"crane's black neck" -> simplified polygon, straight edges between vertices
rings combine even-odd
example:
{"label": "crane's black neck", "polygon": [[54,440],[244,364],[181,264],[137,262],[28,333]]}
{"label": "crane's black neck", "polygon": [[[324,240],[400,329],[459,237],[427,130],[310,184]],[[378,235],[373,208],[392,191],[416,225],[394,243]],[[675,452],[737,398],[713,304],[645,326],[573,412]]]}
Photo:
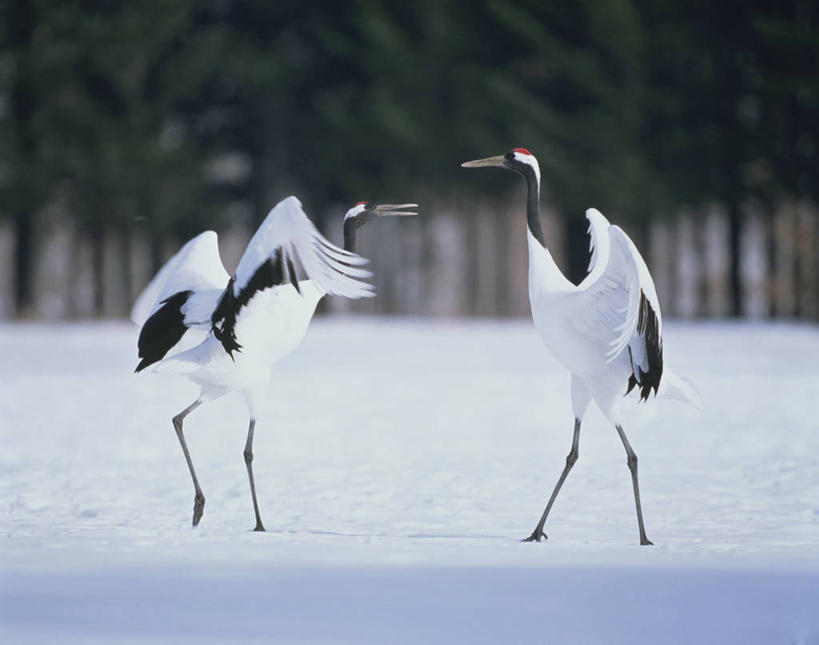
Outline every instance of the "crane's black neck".
{"label": "crane's black neck", "polygon": [[546,246],[539,215],[539,180],[533,169],[528,165],[523,168],[522,173],[526,187],[526,199],[527,221],[528,227],[532,235],[542,246]]}
{"label": "crane's black neck", "polygon": [[357,231],[363,223],[357,220],[359,218],[351,217],[344,220],[343,227],[343,233],[344,249],[349,252],[355,253],[355,248]]}

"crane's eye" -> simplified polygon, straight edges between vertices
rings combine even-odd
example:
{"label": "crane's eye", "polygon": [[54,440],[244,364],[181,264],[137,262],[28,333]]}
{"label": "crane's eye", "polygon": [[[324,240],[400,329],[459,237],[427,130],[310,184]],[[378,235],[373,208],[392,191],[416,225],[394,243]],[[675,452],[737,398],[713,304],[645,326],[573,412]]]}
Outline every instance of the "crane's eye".
{"label": "crane's eye", "polygon": [[514,152],[510,151],[504,155],[506,160],[511,161],[514,159]]}

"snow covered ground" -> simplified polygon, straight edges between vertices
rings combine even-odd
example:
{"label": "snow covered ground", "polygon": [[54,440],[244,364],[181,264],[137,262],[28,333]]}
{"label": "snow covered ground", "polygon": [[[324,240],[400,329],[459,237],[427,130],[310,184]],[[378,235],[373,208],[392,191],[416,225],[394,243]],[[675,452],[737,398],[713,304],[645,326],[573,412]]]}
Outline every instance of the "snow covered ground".
{"label": "snow covered ground", "polygon": [[545,353],[528,321],[439,322],[351,317],[316,320],[301,347],[278,367],[270,416],[257,424],[254,467],[266,534],[252,533],[253,516],[243,457],[247,417],[242,401],[231,396],[194,412],[186,421],[186,435],[207,501],[201,525],[191,529],[193,487],[169,419],[195,398],[195,387],[170,375],[134,374],[136,329],[126,324],[0,325],[0,643],[494,643],[819,643],[819,327],[778,324],[667,324],[665,357],[678,373],[692,377],[705,400],[702,413],[669,400],[627,405],[624,426],[637,453],[648,534],[656,546],[640,548],[626,457],[616,434],[596,409],[588,414],[581,433],[580,456],[545,527],[549,540],[535,545],[518,541],[530,533],[563,466],[573,432],[566,373]]}

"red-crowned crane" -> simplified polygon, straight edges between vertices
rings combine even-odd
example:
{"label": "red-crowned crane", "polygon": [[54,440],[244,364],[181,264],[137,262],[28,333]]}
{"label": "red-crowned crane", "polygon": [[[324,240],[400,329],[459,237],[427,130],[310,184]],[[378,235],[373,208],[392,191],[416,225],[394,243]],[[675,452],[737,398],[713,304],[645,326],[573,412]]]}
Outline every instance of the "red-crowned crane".
{"label": "red-crowned crane", "polygon": [[319,300],[327,293],[353,298],[374,297],[374,287],[363,281],[372,274],[361,267],[368,261],[354,253],[356,229],[381,216],[414,215],[415,204],[379,205],[359,202],[344,215],[344,250],[326,240],[307,217],[298,198],[291,196],[276,204],[251,239],[232,277],[227,274],[219,255],[216,232],[205,231],[189,241],[162,268],[138,297],[130,314],[133,321],[141,326],[138,342],[139,372],[155,363],[155,371],[182,374],[202,388],[194,402],[173,418],[173,423],[195,487],[193,526],[199,525],[205,502],[183,433],[183,419],[200,405],[234,391],[240,393],[248,405],[250,420],[244,455],[256,521],[255,532],[264,530],[258,506],[252,467],[252,447],[256,418],[269,392],[272,366],[300,345]]}
{"label": "red-crowned crane", "polygon": [[644,525],[638,480],[638,461],[621,424],[621,399],[636,387],[644,401],[653,389],[656,396],[662,378],[666,395],[696,403],[697,394],[689,384],[664,368],[661,313],[654,284],[645,262],[628,236],[617,225],[611,225],[597,209],[587,209],[592,252],[588,276],[578,285],[574,285],[560,271],[547,248],[539,217],[540,171],[537,159],[525,148],[517,148],[505,154],[463,163],[468,168],[491,166],[508,169],[522,176],[526,186],[526,207],[529,262],[528,282],[532,317],[541,339],[557,360],[571,372],[571,397],[574,416],[574,431],[572,445],[563,470],[533,532],[525,541],[539,541],[544,537],[543,528],[553,504],[578,455],[581,421],[592,399],[614,425],[627,453],[627,464],[631,474],[641,545],[650,545]]}

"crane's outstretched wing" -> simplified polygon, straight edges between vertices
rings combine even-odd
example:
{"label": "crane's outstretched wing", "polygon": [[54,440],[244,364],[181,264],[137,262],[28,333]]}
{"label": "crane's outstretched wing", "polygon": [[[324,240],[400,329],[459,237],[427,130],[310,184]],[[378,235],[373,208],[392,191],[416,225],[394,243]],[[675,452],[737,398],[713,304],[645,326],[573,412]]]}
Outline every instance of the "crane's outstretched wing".
{"label": "crane's outstretched wing", "polygon": [[579,285],[581,289],[595,282],[605,270],[609,260],[610,248],[609,233],[610,223],[598,210],[593,208],[586,211],[586,216],[589,222],[590,248],[591,254],[587,277]]}
{"label": "crane's outstretched wing", "polygon": [[590,224],[593,250],[589,276],[579,285],[578,297],[572,307],[577,307],[575,319],[587,337],[603,351],[606,362],[611,362],[627,350],[632,370],[626,393],[639,384],[641,399],[646,399],[652,389],[657,393],[663,369],[662,344],[662,320],[655,286],[645,263],[632,241],[618,226],[609,225],[604,216],[594,209],[588,209],[587,214]]}
{"label": "crane's outstretched wing", "polygon": [[182,338],[188,330],[195,328],[209,330],[212,313],[229,277],[223,266],[219,255],[217,236],[214,231],[205,231],[189,241],[165,264],[137,298],[131,312],[131,321],[142,326],[138,342],[140,362],[136,369],[137,372],[162,359]]}
{"label": "crane's outstretched wing", "polygon": [[335,246],[325,239],[308,218],[298,198],[290,196],[278,203],[270,212],[250,241],[213,314],[211,321],[214,334],[230,355],[241,348],[235,337],[235,323],[240,310],[259,292],[279,285],[290,286],[300,293],[299,278],[309,279],[320,292],[357,298],[374,296],[374,287],[360,279],[372,276],[370,272],[361,268],[368,260]]}
{"label": "crane's outstretched wing", "polygon": [[640,298],[637,325],[628,344],[633,373],[629,379],[628,394],[636,385],[640,385],[640,395],[643,400],[647,399],[649,392],[653,388],[656,396],[663,372],[662,339],[662,319],[659,301],[654,283],[646,264],[633,241],[618,227],[618,231],[631,252],[631,256],[637,270],[641,297]]}

